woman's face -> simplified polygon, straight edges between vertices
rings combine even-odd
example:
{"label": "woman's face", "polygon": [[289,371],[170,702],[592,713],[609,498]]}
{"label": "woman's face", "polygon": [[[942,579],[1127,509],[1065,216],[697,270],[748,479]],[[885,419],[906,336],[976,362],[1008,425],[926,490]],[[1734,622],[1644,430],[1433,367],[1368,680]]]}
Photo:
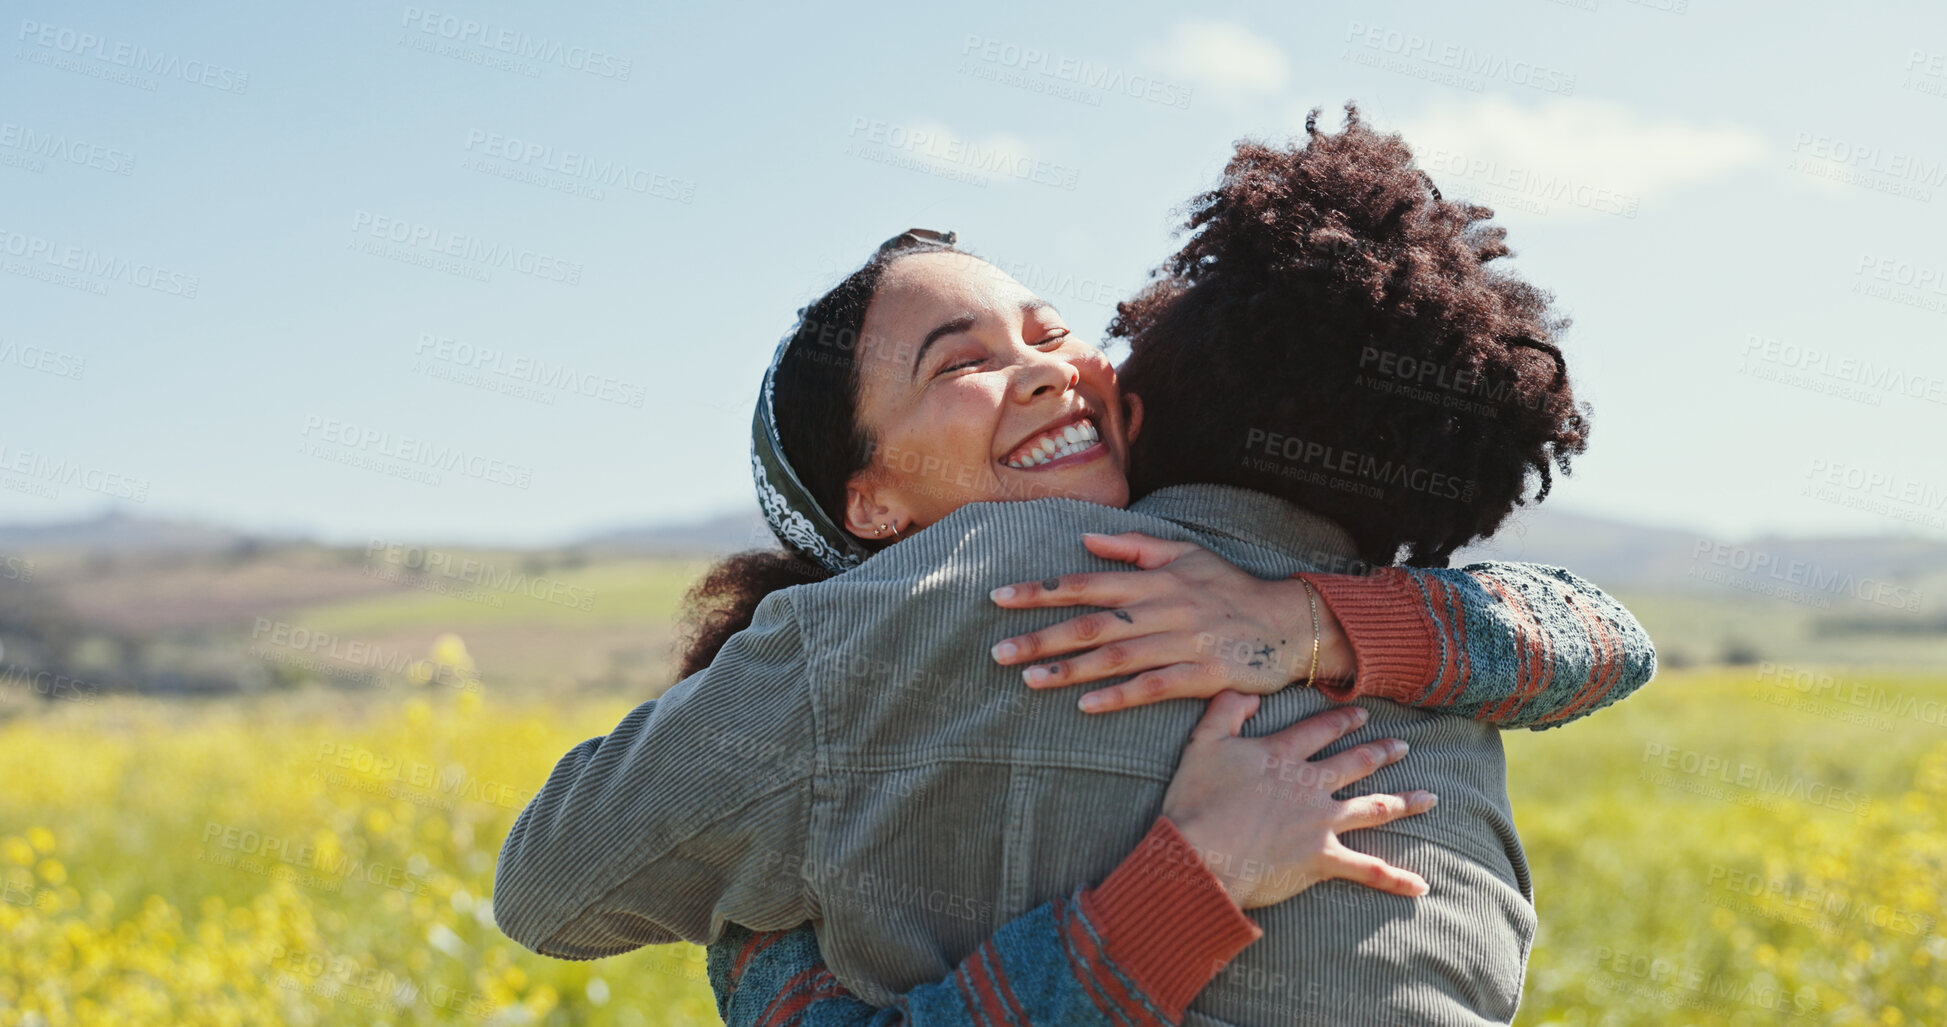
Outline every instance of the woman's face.
{"label": "woman's face", "polygon": [[931,253],[902,258],[887,269],[865,316],[858,351],[860,424],[876,444],[870,463],[848,483],[846,528],[862,538],[887,540],[927,526],[969,502],[1065,497],[1120,507],[1128,503],[1127,448],[1140,422],[1140,405],[1132,395],[1125,409],[1113,366],[1099,349],[1071,336],[1058,312],[1000,269],[962,253]]}

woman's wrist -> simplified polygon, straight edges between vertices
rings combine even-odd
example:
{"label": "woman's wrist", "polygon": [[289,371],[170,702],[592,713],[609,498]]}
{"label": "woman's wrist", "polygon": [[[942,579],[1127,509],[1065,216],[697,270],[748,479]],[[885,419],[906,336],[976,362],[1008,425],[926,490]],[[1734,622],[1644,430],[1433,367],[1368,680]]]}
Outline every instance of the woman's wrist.
{"label": "woman's wrist", "polygon": [[[1267,582],[1272,594],[1273,624],[1286,644],[1282,648],[1285,660],[1284,667],[1294,684],[1349,680],[1356,675],[1357,662],[1345,628],[1321,590],[1316,591],[1310,586],[1309,575],[1296,575],[1291,578]],[[1312,662],[1314,636],[1317,640],[1317,658],[1315,668]],[[1314,610],[1318,633],[1313,634]]]}
{"label": "woman's wrist", "polygon": [[1231,959],[1264,933],[1247,916],[1195,849],[1168,818],[1159,816],[1137,848],[1097,887],[1081,893],[1082,912],[1095,927],[1110,958],[1143,987],[1152,1000],[1176,1017]]}
{"label": "woman's wrist", "polygon": [[1439,644],[1425,604],[1406,573],[1396,568],[1385,568],[1368,575],[1312,574],[1298,575],[1316,589],[1322,607],[1330,607],[1345,662],[1344,673],[1336,678],[1349,684],[1329,684],[1320,690],[1340,702],[1359,696],[1380,697],[1410,703],[1437,673]]}

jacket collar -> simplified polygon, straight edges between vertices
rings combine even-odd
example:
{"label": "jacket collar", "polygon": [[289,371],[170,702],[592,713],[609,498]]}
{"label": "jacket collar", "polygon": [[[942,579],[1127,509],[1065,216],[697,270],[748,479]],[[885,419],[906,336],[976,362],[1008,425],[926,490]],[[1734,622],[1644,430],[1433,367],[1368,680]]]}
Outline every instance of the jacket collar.
{"label": "jacket collar", "polygon": [[1190,484],[1160,488],[1131,505],[1140,512],[1170,520],[1207,534],[1222,535],[1290,554],[1331,573],[1359,573],[1371,570],[1371,565],[1359,560],[1357,544],[1345,529],[1335,522],[1278,497],[1253,490],[1218,484]]}

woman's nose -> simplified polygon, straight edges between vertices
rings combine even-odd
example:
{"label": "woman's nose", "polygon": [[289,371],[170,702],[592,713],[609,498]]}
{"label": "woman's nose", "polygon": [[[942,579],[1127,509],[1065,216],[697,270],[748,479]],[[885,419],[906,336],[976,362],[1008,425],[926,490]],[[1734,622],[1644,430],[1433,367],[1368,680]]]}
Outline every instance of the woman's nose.
{"label": "woman's nose", "polygon": [[1057,393],[1068,391],[1078,384],[1081,376],[1078,368],[1070,360],[1033,350],[1018,379],[1019,393],[1022,399],[1031,399],[1050,392]]}

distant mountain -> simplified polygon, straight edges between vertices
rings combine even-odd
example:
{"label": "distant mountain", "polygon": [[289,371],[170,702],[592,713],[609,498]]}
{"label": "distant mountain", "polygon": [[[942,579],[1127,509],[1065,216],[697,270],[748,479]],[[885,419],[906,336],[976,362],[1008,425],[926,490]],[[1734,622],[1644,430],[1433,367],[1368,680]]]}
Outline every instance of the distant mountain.
{"label": "distant mountain", "polygon": [[775,547],[777,543],[761,514],[752,510],[676,524],[617,530],[588,536],[576,543],[575,547],[598,554],[652,556],[690,555],[715,556],[746,549]]}
{"label": "distant mountain", "polygon": [[111,511],[86,519],[58,523],[0,525],[0,551],[23,552],[58,550],[124,555],[165,553],[198,555],[230,552],[256,544],[281,541],[201,523],[139,517]]}
{"label": "distant mountain", "polygon": [[[1723,592],[1724,584],[1700,579],[1731,572],[1752,580],[1788,581],[1792,578],[1847,576],[1924,586],[1929,596],[1947,593],[1947,541],[1902,536],[1727,539],[1695,531],[1648,527],[1543,506],[1519,512],[1493,541],[1457,553],[1454,565],[1485,559],[1517,560],[1565,566],[1607,589]],[[54,525],[0,525],[0,554],[62,550],[79,553],[217,555],[301,541],[296,538],[269,537],[202,523],[108,514]],[[586,536],[568,545],[538,549],[576,548],[594,556],[712,556],[777,544],[761,516],[754,508],[677,523],[611,530]]]}
{"label": "distant mountain", "polygon": [[[1842,577],[1927,585],[1928,594],[1947,590],[1947,542],[1915,537],[1873,537],[1728,539],[1701,532],[1649,527],[1543,506],[1519,512],[1493,541],[1462,550],[1453,560],[1455,566],[1488,558],[1561,565],[1606,588],[1725,595],[1724,575],[1751,581],[1784,582],[1838,579]],[[754,510],[675,525],[612,532],[585,539],[582,548],[621,555],[713,555],[775,544],[761,517]]]}
{"label": "distant mountain", "polygon": [[1455,565],[1487,558],[1561,565],[1606,588],[1676,590],[1711,587],[1698,580],[1712,572],[1734,572],[1742,577],[1788,583],[1839,576],[1908,583],[1947,576],[1947,542],[1917,537],[1765,537],[1732,540],[1702,532],[1651,528],[1543,507],[1522,511],[1490,542],[1462,550],[1454,560]]}

